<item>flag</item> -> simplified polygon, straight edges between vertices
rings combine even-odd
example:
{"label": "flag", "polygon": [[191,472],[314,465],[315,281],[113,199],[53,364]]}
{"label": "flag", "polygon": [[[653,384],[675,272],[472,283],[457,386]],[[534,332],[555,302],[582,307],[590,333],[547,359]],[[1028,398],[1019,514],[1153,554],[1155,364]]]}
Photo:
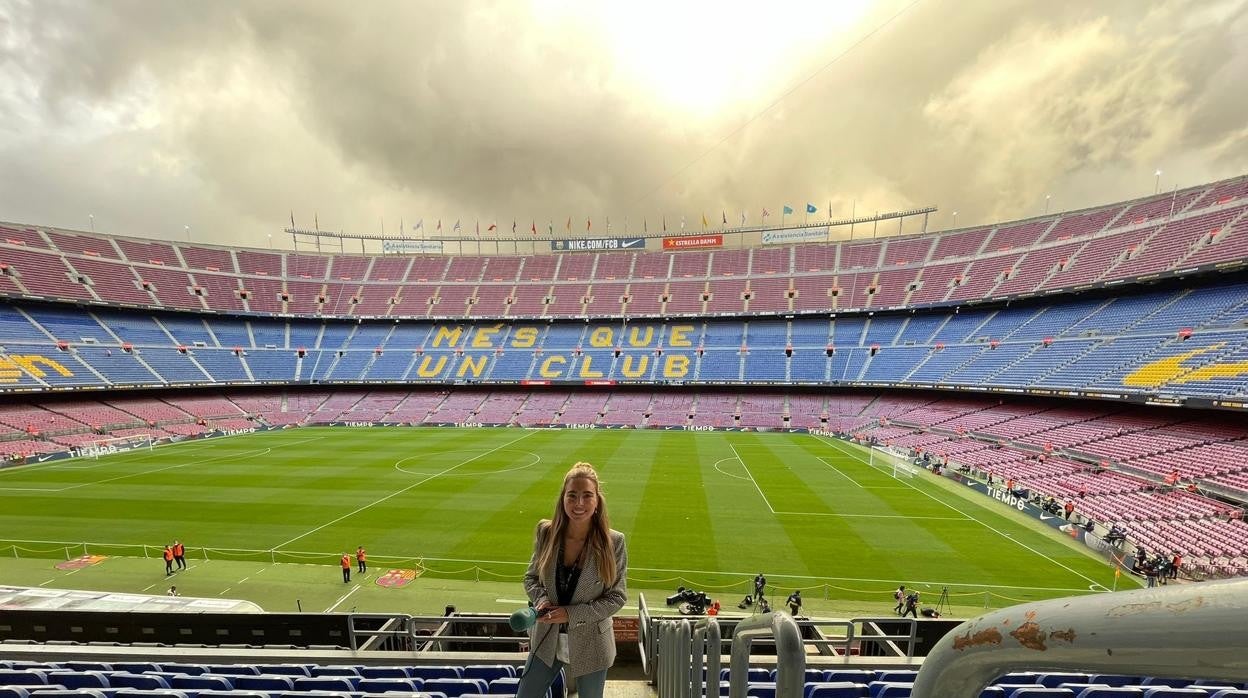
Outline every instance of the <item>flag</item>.
{"label": "flag", "polygon": [[606,218],[606,232],[609,234],[611,230],[611,225],[610,220],[608,215]]}
{"label": "flag", "polygon": [[648,231],[648,226],[647,219],[643,217],[643,233]]}
{"label": "flag", "polygon": [[701,214],[701,218],[702,228],[704,229],[708,226],[708,222],[704,212]]}
{"label": "flag", "polygon": [[413,230],[413,231],[418,230],[423,230],[423,218],[418,220],[418,222],[414,225]]}
{"label": "flag", "polygon": [[727,224],[726,211],[721,210],[722,225],[727,226]]}
{"label": "flag", "polygon": [[817,212],[817,207],[810,203],[808,203],[806,207],[806,212],[809,214]]}
{"label": "flag", "polygon": [[294,229],[295,227],[295,222],[293,216],[293,210],[291,210],[290,217],[291,224],[291,228]]}
{"label": "flag", "polygon": [[1115,567],[1115,571],[1114,573],[1115,579],[1117,579],[1121,577],[1121,569],[1120,565]]}
{"label": "flag", "polygon": [[480,233],[479,220],[475,222],[475,230],[474,235],[479,236]]}
{"label": "flag", "polygon": [[662,231],[665,232],[667,231],[666,222],[665,216],[663,216],[662,221]]}
{"label": "flag", "polygon": [[436,229],[440,233],[442,229],[442,224],[440,219],[438,219]]}
{"label": "flag", "polygon": [[552,236],[553,236],[553,220],[548,221],[548,234]]}
{"label": "flag", "polygon": [[459,219],[457,219],[453,227],[453,231],[457,232],[461,230],[461,223]]}
{"label": "flag", "polygon": [[319,214],[314,213],[314,222],[315,230],[319,230]]}
{"label": "flag", "polygon": [[686,227],[686,220],[685,216],[681,216],[681,223],[680,227],[682,231],[684,231]]}
{"label": "flag", "polygon": [[591,230],[592,225],[591,221],[589,217],[587,217],[586,229],[587,231]]}
{"label": "flag", "polygon": [[741,225],[744,226],[746,225],[746,214],[743,210],[740,215]]}
{"label": "flag", "polygon": [[765,218],[770,216],[772,214],[764,207],[762,210],[762,218],[766,219]]}
{"label": "flag", "polygon": [[788,205],[784,205],[782,210],[782,214],[785,215],[793,214],[793,208]]}
{"label": "flag", "polygon": [[571,228],[572,220],[570,215],[567,220],[566,226],[566,230],[569,234],[571,232]]}
{"label": "flag", "polygon": [[516,233],[517,223],[515,219],[513,219],[513,224],[512,229],[513,237]]}
{"label": "flag", "polygon": [[531,231],[532,229],[532,235],[536,236],[538,234],[537,233],[535,221],[534,219],[532,222]]}
{"label": "flag", "polygon": [[[487,227],[487,232],[495,231],[497,227],[496,223],[490,223],[492,224]],[[514,231],[514,222],[513,224],[513,233]]]}

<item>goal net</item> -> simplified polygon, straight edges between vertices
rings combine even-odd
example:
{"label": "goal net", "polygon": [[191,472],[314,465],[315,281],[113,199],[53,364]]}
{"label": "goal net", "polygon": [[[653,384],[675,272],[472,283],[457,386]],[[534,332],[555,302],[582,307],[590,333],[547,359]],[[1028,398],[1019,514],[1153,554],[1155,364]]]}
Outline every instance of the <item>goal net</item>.
{"label": "goal net", "polygon": [[98,459],[100,456],[140,449],[152,450],[154,446],[154,440],[148,435],[137,435],[133,436],[104,438],[93,441],[80,448],[80,456]]}

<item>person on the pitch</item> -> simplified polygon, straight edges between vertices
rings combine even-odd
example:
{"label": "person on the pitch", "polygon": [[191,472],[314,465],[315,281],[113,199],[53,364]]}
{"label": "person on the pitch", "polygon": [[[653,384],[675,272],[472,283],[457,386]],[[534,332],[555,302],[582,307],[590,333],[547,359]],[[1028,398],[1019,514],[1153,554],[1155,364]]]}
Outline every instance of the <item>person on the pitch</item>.
{"label": "person on the pitch", "polygon": [[786,603],[789,607],[792,616],[797,617],[802,607],[802,599],[800,594],[800,590],[796,590],[787,598]]}
{"label": "person on the pitch", "polygon": [[359,546],[356,551],[357,569],[358,573],[362,574],[367,571],[366,556],[366,552],[364,546]]}
{"label": "person on the pitch", "polygon": [[349,554],[343,553],[341,557],[340,564],[344,583],[349,583],[351,576],[351,564]]}
{"label": "person on the pitch", "polygon": [[763,599],[766,585],[766,578],[761,571],[754,579],[754,596],[756,602]]}
{"label": "person on the pitch", "polygon": [[163,558],[165,562],[166,572],[166,576],[171,576],[174,572],[173,566],[174,562],[174,557],[172,547],[166,544],[163,551]]}
{"label": "person on the pitch", "polygon": [[185,561],[185,549],[184,545],[175,539],[172,549],[173,556],[179,570],[182,570],[187,568]]}

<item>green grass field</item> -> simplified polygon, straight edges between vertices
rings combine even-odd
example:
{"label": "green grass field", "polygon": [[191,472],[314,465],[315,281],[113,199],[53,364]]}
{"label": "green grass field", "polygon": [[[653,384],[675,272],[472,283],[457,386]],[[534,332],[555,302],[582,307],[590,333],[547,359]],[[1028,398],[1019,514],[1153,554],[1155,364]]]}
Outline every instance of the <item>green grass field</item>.
{"label": "green grass field", "polygon": [[[926,473],[897,480],[887,462],[867,463],[867,452],[854,445],[810,435],[724,432],[396,428],[303,428],[173,445],[107,457],[36,464],[0,471],[0,584],[163,593],[167,585],[160,547],[177,537],[187,544],[191,568],[172,578],[184,595],[249,599],[269,610],[333,610],[440,612],[446,602],[473,611],[507,611],[524,602],[519,580],[531,551],[533,526],[553,511],[562,476],[573,462],[586,459],[600,470],[613,526],[628,535],[630,598],[643,589],[653,606],[680,585],[706,590],[733,607],[761,569],[780,598],[801,587],[811,614],[887,613],[897,583],[918,587],[931,604],[946,586],[956,614],[1113,586],[1113,569],[1065,537],[988,498]],[[361,544],[370,552],[370,573],[343,585],[336,558]],[[420,577],[402,589],[380,587],[375,578],[392,568],[420,569]],[[55,570],[55,562],[86,553],[109,556],[107,560],[76,572]]]}

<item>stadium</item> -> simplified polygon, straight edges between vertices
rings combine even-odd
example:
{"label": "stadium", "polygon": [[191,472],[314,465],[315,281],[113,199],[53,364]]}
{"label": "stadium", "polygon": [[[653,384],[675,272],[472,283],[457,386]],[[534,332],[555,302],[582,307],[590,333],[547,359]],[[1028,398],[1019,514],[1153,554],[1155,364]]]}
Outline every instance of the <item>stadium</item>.
{"label": "stadium", "polygon": [[[572,463],[596,467],[614,528],[627,536],[627,600],[606,629],[620,645],[606,694],[674,698],[719,693],[734,698],[903,698],[968,694],[996,698],[1235,698],[1248,694],[1242,635],[1248,567],[1248,174],[1162,189],[1160,169],[1149,194],[1078,199],[1081,205],[960,225],[934,205],[834,216],[834,205],[784,204],[752,213],[646,218],[641,225],[546,217],[510,223],[424,218],[394,234],[341,232],[279,220],[264,243],[218,234],[158,236],[18,219],[0,226],[0,698],[307,698],[516,696],[529,653],[529,630],[518,627],[537,520],[546,517]],[[558,677],[548,696],[577,687]]]}

